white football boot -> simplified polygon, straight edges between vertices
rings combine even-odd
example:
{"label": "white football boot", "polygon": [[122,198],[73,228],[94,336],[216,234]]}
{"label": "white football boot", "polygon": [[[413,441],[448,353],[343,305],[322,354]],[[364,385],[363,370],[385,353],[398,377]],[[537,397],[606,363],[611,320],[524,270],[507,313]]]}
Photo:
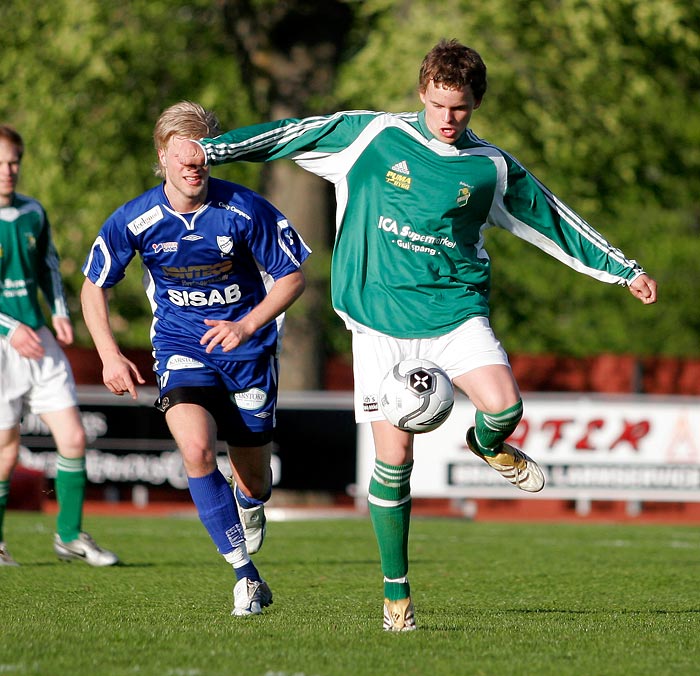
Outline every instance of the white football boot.
{"label": "white football boot", "polygon": [[0,566],[13,566],[15,567],[19,565],[14,559],[9,552],[4,542],[0,542]]}
{"label": "white football boot", "polygon": [[92,566],[101,567],[110,566],[120,563],[116,553],[100,548],[91,536],[85,532],[81,532],[78,538],[65,544],[56,533],[54,537],[53,549],[60,560],[68,562],[75,560],[83,561]]}
{"label": "white football boot", "polygon": [[272,593],[268,585],[264,580],[258,581],[254,581],[247,578],[242,578],[235,584],[233,592],[234,606],[231,614],[235,616],[244,616],[261,614],[263,608],[268,606],[273,603]]}

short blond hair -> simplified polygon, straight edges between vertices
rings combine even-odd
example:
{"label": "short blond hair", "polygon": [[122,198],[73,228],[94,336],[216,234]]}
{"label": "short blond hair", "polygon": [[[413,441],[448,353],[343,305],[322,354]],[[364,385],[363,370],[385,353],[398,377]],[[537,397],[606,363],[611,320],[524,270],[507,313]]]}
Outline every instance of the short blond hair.
{"label": "short blond hair", "polygon": [[[153,135],[154,144],[156,151],[165,149],[171,137],[175,135],[193,139],[216,136],[220,134],[220,124],[214,112],[207,110],[200,105],[190,101],[182,101],[169,107],[162,112],[155,125]],[[154,167],[154,173],[159,177],[164,178],[163,170],[159,161]]]}

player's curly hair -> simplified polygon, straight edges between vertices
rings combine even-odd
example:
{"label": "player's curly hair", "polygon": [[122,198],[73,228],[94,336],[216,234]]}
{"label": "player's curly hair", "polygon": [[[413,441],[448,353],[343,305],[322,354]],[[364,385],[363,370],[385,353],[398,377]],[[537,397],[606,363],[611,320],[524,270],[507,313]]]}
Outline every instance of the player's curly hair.
{"label": "player's curly hair", "polygon": [[[171,137],[175,135],[193,139],[199,139],[205,137],[213,137],[220,134],[220,124],[215,113],[207,110],[200,105],[190,101],[182,101],[169,107],[162,112],[155,125],[153,135],[154,144],[156,151],[165,149]],[[154,174],[161,178],[165,177],[162,165],[158,161],[154,166]]]}
{"label": "player's curly hair", "polygon": [[0,139],[5,140],[16,148],[20,159],[22,158],[24,151],[24,143],[21,135],[12,127],[6,124],[0,124]]}
{"label": "player's curly hair", "polygon": [[455,39],[442,39],[425,57],[421,65],[419,76],[419,91],[425,92],[430,81],[439,86],[450,89],[461,89],[469,85],[476,100],[480,102],[486,91],[487,86],[486,67],[480,55],[473,49],[465,46]]}

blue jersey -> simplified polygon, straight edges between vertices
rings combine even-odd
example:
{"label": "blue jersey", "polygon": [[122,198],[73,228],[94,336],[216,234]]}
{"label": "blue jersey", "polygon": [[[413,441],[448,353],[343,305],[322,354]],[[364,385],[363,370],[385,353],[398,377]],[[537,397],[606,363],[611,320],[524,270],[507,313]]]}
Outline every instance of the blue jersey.
{"label": "blue jersey", "polygon": [[194,213],[182,214],[172,209],[161,184],[117,209],[103,225],[85,261],[82,273],[96,285],[105,288],[112,287],[124,277],[127,265],[138,251],[144,268],[144,285],[153,313],[151,337],[156,359],[175,353],[206,361],[211,359],[235,361],[257,358],[263,351],[276,352],[282,317],[262,328],[244,344],[225,354],[219,345],[210,356],[199,341],[209,328],[204,319],[235,321],[242,318],[264,299],[268,289],[274,281],[297,270],[310,252],[304,241],[276,208],[251,189],[225,181],[209,178],[207,203]]}

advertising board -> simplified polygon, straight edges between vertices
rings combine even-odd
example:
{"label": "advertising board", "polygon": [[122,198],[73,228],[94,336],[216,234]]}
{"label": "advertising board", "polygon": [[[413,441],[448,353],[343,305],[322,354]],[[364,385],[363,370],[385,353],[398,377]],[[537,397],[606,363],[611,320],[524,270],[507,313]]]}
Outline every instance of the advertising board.
{"label": "advertising board", "polygon": [[[541,493],[528,494],[515,488],[467,449],[464,432],[474,422],[474,408],[466,397],[460,395],[448,420],[438,430],[415,437],[414,451],[415,461],[411,484],[413,497],[472,498],[518,498],[665,501],[700,501],[700,397],[548,394],[525,394],[524,399],[524,416],[510,441],[539,463],[546,475],[546,486]],[[364,501],[373,466],[374,452],[369,425],[361,425],[358,434],[357,490],[359,499]]]}

